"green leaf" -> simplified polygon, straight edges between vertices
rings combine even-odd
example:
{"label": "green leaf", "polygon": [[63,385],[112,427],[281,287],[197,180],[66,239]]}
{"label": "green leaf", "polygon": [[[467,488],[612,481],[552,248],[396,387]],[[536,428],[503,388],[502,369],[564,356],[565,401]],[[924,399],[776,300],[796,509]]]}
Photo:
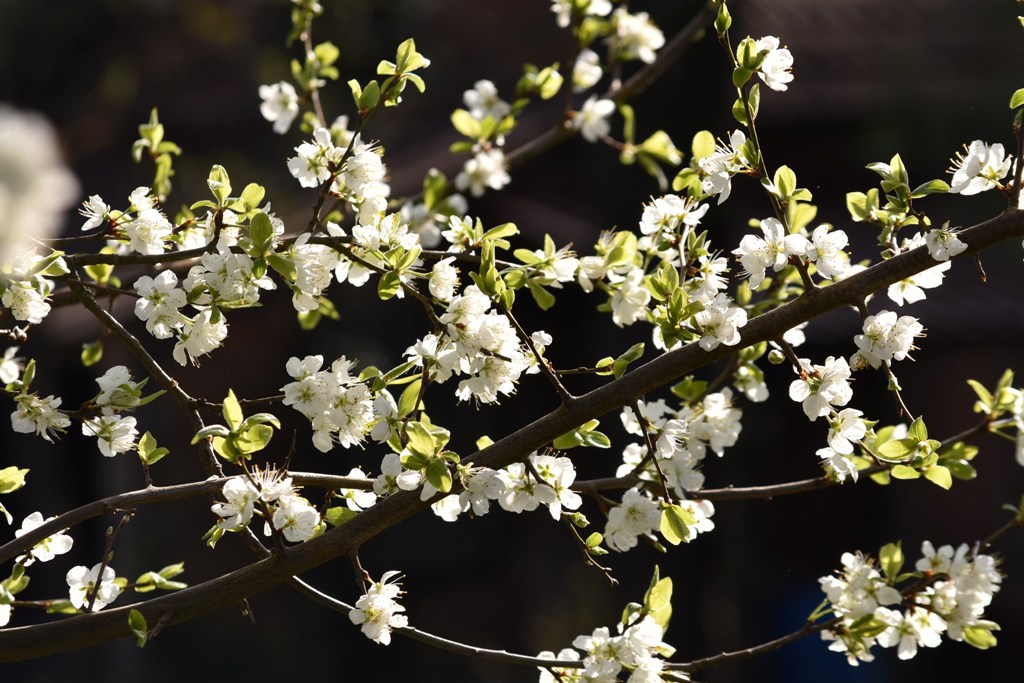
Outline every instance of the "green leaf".
{"label": "green leaf", "polygon": [[779,168],[774,175],[774,183],[779,192],[780,196],[784,200],[788,199],[796,189],[796,175],[789,167],[784,165]]}
{"label": "green leaf", "polygon": [[532,296],[539,307],[543,310],[548,310],[555,304],[555,296],[545,288],[538,284],[532,281],[528,281],[527,286]]}
{"label": "green leaf", "polygon": [[346,507],[337,506],[328,508],[324,514],[324,519],[333,527],[339,526],[355,517],[359,513]]}
{"label": "green leaf", "polygon": [[141,612],[135,609],[131,609],[128,618],[128,626],[136,637],[136,645],[140,648],[144,647],[148,639],[148,629],[145,617]]}
{"label": "green leaf", "polygon": [[900,542],[885,544],[881,549],[879,555],[879,562],[882,570],[890,585],[894,584],[903,566],[905,559]]}
{"label": "green leaf", "polygon": [[922,418],[919,417],[913,421],[908,430],[908,438],[912,439],[919,442],[928,440],[928,432]]}
{"label": "green leaf", "polygon": [[403,391],[398,402],[398,417],[403,418],[414,412],[417,407],[417,402],[422,386],[422,382],[421,378],[415,378]]}
{"label": "green leaf", "polygon": [[916,452],[919,440],[911,438],[905,438],[897,440],[891,440],[879,445],[876,449],[879,455],[890,460],[901,460],[905,459]]}
{"label": "green leaf", "polygon": [[1015,91],[1011,97],[1009,107],[1011,110],[1015,109],[1024,105],[1024,87]]}
{"label": "green leaf", "polygon": [[978,649],[984,650],[993,647],[997,644],[997,638],[992,634],[992,630],[999,630],[999,627],[993,622],[984,622],[985,625],[969,625],[963,627],[964,640],[970,645]]}
{"label": "green leaf", "polygon": [[749,121],[744,103],[742,98],[737,98],[733,104],[731,110],[732,115],[736,121],[745,126],[749,126]]}
{"label": "green leaf", "polygon": [[666,541],[672,545],[678,545],[682,542],[688,542],[690,537],[689,526],[695,524],[696,520],[688,511],[677,505],[670,505],[666,504],[663,508],[660,523],[660,531]]}
{"label": "green leaf", "polygon": [[257,208],[262,202],[265,196],[265,188],[259,184],[253,183],[248,183],[242,192],[240,198],[249,210]]}
{"label": "green leaf", "polygon": [[265,257],[272,253],[272,247],[274,232],[272,224],[268,216],[262,212],[258,212],[250,219],[250,239],[253,245],[255,253],[249,255],[256,257]]}
{"label": "green leaf", "polygon": [[706,130],[702,130],[695,134],[691,145],[692,159],[697,160],[710,156],[715,152],[716,143],[713,134]]}
{"label": "green leaf", "polygon": [[470,114],[467,110],[461,109],[456,109],[451,116],[451,121],[456,130],[465,137],[476,140],[481,137],[482,130],[481,123]]}
{"label": "green leaf", "polygon": [[672,613],[672,606],[671,601],[673,589],[672,579],[668,577],[660,580],[657,567],[651,584],[644,596],[643,604],[646,612],[651,615],[663,630],[667,629]]}
{"label": "green leaf", "polygon": [[401,279],[399,274],[394,271],[389,271],[382,274],[378,282],[378,295],[381,300],[388,300],[394,297],[401,287]]}
{"label": "green leaf", "polygon": [[938,179],[934,179],[923,184],[914,189],[911,193],[911,197],[916,199],[930,194],[939,193],[945,193],[949,191],[949,185],[944,181]]}
{"label": "green leaf", "polygon": [[24,486],[25,484],[25,476],[30,470],[26,468],[24,469],[14,466],[10,466],[0,469],[0,494],[4,494],[12,492]]}
{"label": "green leaf", "polygon": [[231,187],[229,177],[223,166],[219,165],[214,165],[211,169],[207,182],[208,186],[218,203],[218,206],[224,206],[232,188]]}
{"label": "green leaf", "polygon": [[84,367],[90,367],[101,361],[103,354],[103,345],[102,340],[97,340],[93,342],[87,342],[82,344],[81,361]]}
{"label": "green leaf", "polygon": [[152,465],[161,459],[169,453],[168,448],[158,447],[156,440],[148,430],[140,439],[138,445],[138,451],[140,459],[147,465]]}
{"label": "green leaf", "polygon": [[741,88],[749,81],[753,74],[751,69],[740,66],[733,71],[732,77],[732,81],[735,87]]}
{"label": "green leaf", "polygon": [[896,465],[890,472],[891,476],[896,479],[906,480],[910,480],[918,478],[921,476],[920,472],[911,467],[904,465]]}
{"label": "green leaf", "polygon": [[975,405],[975,412],[981,412],[990,413],[995,402],[991,393],[980,383],[970,378],[967,383],[975,392],[979,398],[979,402]]}
{"label": "green leaf", "polygon": [[222,410],[222,414],[230,429],[234,430],[239,426],[244,418],[243,412],[237,399],[233,392],[230,388],[228,394],[223,403]]}
{"label": "green leaf", "polygon": [[442,493],[447,493],[451,491],[453,481],[446,460],[442,458],[437,458],[430,462],[425,469],[425,476],[428,482],[436,488]]}
{"label": "green leaf", "polygon": [[952,485],[952,476],[949,468],[941,465],[933,465],[925,469],[923,473],[925,478],[943,489],[949,490]]}
{"label": "green leaf", "polygon": [[407,439],[407,447],[412,454],[419,456],[426,460],[432,460],[436,457],[438,449],[436,448],[433,436],[424,424],[414,420],[406,425],[405,435]]}

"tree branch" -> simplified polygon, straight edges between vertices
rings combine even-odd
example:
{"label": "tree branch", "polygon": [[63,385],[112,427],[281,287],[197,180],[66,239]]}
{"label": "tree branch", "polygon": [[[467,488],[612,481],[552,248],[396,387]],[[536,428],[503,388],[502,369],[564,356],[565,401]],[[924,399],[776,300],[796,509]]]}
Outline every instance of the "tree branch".
{"label": "tree branch", "polygon": [[[213,580],[138,604],[74,617],[51,623],[0,630],[0,661],[30,659],[101,643],[131,634],[128,624],[128,611],[136,608],[151,622],[179,623],[241,600],[335,558],[355,552],[365,542],[424,509],[430,504],[419,499],[419,492],[413,491],[392,495],[341,526],[271,558],[259,561]],[[498,469],[523,458],[573,427],[617,409],[641,396],[734,352],[737,348],[723,346],[706,353],[695,343],[665,354],[587,394],[577,398],[463,460]],[[924,246],[877,264],[849,278],[804,295],[780,307],[754,318],[742,330],[741,347],[776,338],[784,331],[841,306],[853,304],[865,296],[935,265]],[[1024,237],[1024,211],[1013,209],[958,234],[968,246],[967,256],[1004,240]]]}

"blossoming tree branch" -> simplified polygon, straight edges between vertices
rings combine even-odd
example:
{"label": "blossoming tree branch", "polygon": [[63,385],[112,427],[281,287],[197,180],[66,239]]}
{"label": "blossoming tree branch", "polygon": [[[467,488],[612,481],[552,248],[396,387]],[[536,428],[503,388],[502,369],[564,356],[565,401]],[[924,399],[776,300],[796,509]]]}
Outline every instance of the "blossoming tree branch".
{"label": "blossoming tree branch", "polygon": [[[29,659],[133,635],[141,647],[164,629],[286,582],[306,598],[344,614],[369,639],[386,646],[398,635],[472,656],[539,668],[540,681],[682,681],[698,670],[816,634],[854,666],[892,647],[900,660],[952,640],[983,649],[995,646],[998,625],[985,615],[1004,578],[991,549],[1024,519],[1024,505],[1010,505],[1005,526],[905,550],[897,539],[871,554],[851,550],[820,572],[821,605],[789,634],[702,659],[680,659],[670,641],[673,579],[651,566],[652,582],[614,625],[581,624],[579,637],[536,654],[489,650],[419,630],[403,605],[403,568],[363,566],[360,546],[414,515],[427,512],[455,525],[486,514],[539,513],[564,526],[582,561],[614,583],[609,554],[626,554],[643,542],[671,553],[699,551],[699,536],[714,531],[715,504],[844,486],[951,486],[974,475],[975,437],[989,432],[1007,437],[1024,466],[1024,393],[1008,370],[993,387],[970,379],[980,420],[969,432],[948,435],[905,401],[897,373],[924,336],[926,324],[908,311],[942,283],[954,261],[969,261],[991,246],[1024,238],[1021,200],[1024,88],[1011,94],[1012,148],[975,138],[954,154],[947,176],[913,184],[900,154],[868,166],[879,185],[847,193],[848,219],[877,231],[877,253],[851,255],[845,231],[817,221],[812,196],[757,127],[759,113],[793,82],[795,58],[780,36],[735,36],[727,2],[710,2],[669,42],[651,16],[608,0],[552,0],[553,20],[573,37],[570,60],[541,68],[529,65],[513,91],[478,80],[451,115],[463,168],[452,179],[431,168],[416,196],[394,197],[373,118],[407,98],[424,96],[431,62],[409,38],[371,74],[353,74],[340,86],[339,47],[314,40],[315,20],[324,10],[315,0],[293,0],[291,80],[261,86],[259,108],[275,133],[295,137],[294,156],[281,160],[311,203],[308,223],[288,225],[272,211],[268,189],[255,182],[240,186],[220,164],[209,171],[206,197],[192,197],[172,216],[174,163],[181,154],[154,110],[131,151],[155,170],[151,185],[126,189],[123,200],[90,195],[81,206],[83,236],[65,239],[51,234],[78,193],[43,121],[0,107],[0,125],[15,132],[0,145],[34,145],[27,185],[2,204],[2,300],[7,346],[0,368],[13,431],[38,436],[40,448],[74,430],[94,439],[99,454],[140,470],[146,485],[75,509],[37,511],[18,521],[0,507],[12,532],[0,551],[0,661]],[[223,353],[230,327],[269,290],[288,289],[293,310],[279,314],[306,330],[336,316],[347,287],[374,287],[382,306],[400,297],[418,302],[422,333],[390,367],[366,366],[338,352],[277,359],[279,393],[267,397],[211,396],[174,379],[175,366],[156,360],[164,348],[180,367]],[[509,185],[523,164],[576,134],[654,176],[663,192],[637,204],[637,225],[608,231],[579,253],[545,235],[538,250],[519,246],[520,226],[486,223],[472,214],[473,199]],[[705,31],[719,42],[735,88],[733,131],[658,131],[641,140],[632,100]],[[252,551],[251,564],[192,586],[181,562],[130,577],[117,573],[121,529],[133,516],[160,515],[163,503],[184,500],[209,509],[208,547],[239,541]],[[820,449],[804,454],[815,477],[751,488],[705,487],[704,460],[723,456],[740,438],[744,415],[772,397],[790,402],[794,418],[820,424]],[[55,306],[82,306],[134,357],[134,364],[103,367],[102,345],[86,345],[81,362],[98,373],[90,397],[43,396],[36,380],[48,374],[48,358],[32,356],[32,337]],[[581,287],[612,327],[646,326],[651,341],[562,368],[547,360],[546,349],[572,342],[520,323],[520,310],[556,308],[556,291]],[[559,407],[506,435],[474,434],[472,422],[446,426],[432,419],[428,407],[453,400],[469,410],[501,410],[523,381],[547,385]],[[79,525],[93,517],[109,521],[103,552],[90,564],[68,567],[64,595],[33,595],[32,570],[71,551]],[[855,309],[863,322],[848,333],[851,344],[822,359],[801,354],[805,324],[838,307]],[[1005,194],[1008,209],[963,228],[926,214],[929,194]],[[192,450],[171,453],[133,412],[154,400],[182,413],[192,427]],[[764,209],[738,244],[722,244],[714,226],[716,208],[741,191],[761,198]],[[329,596],[296,576],[339,557],[352,566],[353,591]],[[310,448],[327,458],[366,457],[344,477],[290,469],[292,453]],[[0,495],[47,484],[27,453],[0,470]],[[859,404],[851,382],[857,373],[881,373],[894,397],[890,409]],[[564,102],[547,133],[517,140],[517,125],[541,99]],[[591,447],[621,452],[621,462],[601,479],[577,478],[576,460]],[[209,478],[185,484],[160,485],[160,460],[196,457]],[[287,411],[298,411],[309,427],[290,448],[276,434]],[[352,94],[347,112],[327,112],[320,92],[337,86]],[[616,443],[599,428],[611,412],[633,438]],[[788,386],[768,386],[766,363],[791,367]],[[598,376],[604,384],[580,396],[573,391],[576,375]],[[19,616],[34,609],[55,615],[43,624],[19,625]],[[697,379],[698,370],[714,367],[716,380]],[[475,450],[456,452],[451,444],[476,442]],[[688,155],[673,142],[686,134]]]}

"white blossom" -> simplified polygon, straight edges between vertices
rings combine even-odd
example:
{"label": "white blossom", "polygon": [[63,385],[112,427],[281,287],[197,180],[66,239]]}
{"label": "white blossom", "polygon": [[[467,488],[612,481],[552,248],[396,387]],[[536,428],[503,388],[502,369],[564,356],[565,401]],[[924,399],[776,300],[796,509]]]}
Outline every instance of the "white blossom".
{"label": "white blossom", "polygon": [[115,414],[105,415],[83,420],[82,433],[87,436],[97,436],[100,452],[106,457],[111,457],[134,449],[138,431],[136,427],[136,418],[130,416],[124,417]]}
{"label": "white blossom", "polygon": [[262,100],[260,107],[261,115],[268,121],[272,123],[274,132],[280,134],[286,133],[299,112],[298,95],[290,82],[281,81],[277,83],[259,86],[259,95]]}
{"label": "white blossom", "polygon": [[779,38],[772,36],[766,36],[756,41],[756,49],[760,52],[766,52],[757,73],[763,82],[770,88],[777,91],[785,91],[793,78],[791,71],[794,59],[789,49],[779,47],[780,43]]}
{"label": "white blossom", "polygon": [[607,119],[615,112],[615,103],[608,99],[600,99],[596,96],[592,96],[584,102],[581,108],[572,119],[573,128],[578,129],[585,140],[593,144],[610,132],[610,123]]}
{"label": "white blossom", "polygon": [[482,196],[487,188],[499,190],[510,182],[510,177],[507,172],[504,153],[499,149],[494,148],[487,150],[481,150],[465,162],[462,169],[455,179],[456,188],[461,191],[469,191],[472,196],[477,197]]}
{"label": "white blossom", "polygon": [[372,583],[367,591],[355,604],[355,608],[348,613],[352,624],[361,625],[362,633],[375,642],[385,645],[390,644],[393,629],[406,627],[409,619],[402,613],[406,609],[396,601],[402,593],[397,583],[387,583],[400,574],[396,571],[389,571],[384,573],[380,581]]}
{"label": "white blossom", "polygon": [[664,36],[660,29],[655,25],[646,12],[632,14],[620,6],[612,15],[612,26],[613,32],[608,40],[612,48],[623,61],[638,59],[646,63],[652,63],[656,57],[656,51],[665,45]]}
{"label": "white blossom", "polygon": [[76,566],[69,570],[66,576],[66,580],[69,587],[69,596],[71,604],[76,608],[83,610],[87,608],[90,598],[94,596],[92,611],[96,612],[112,602],[119,596],[121,589],[114,581],[116,577],[114,570],[108,565],[96,564],[90,569],[84,566]]}
{"label": "white blossom", "polygon": [[[19,560],[22,564],[26,566],[37,560],[42,563],[51,560],[56,556],[67,553],[73,545],[73,539],[63,530],[45,538],[34,545],[28,553]],[[41,513],[37,511],[27,516],[23,521],[20,529],[15,532],[16,539],[20,537],[54,518],[44,519]]]}
{"label": "white blossom", "polygon": [[949,192],[970,195],[976,194],[1000,186],[1000,181],[1011,171],[1013,160],[1012,156],[1007,156],[1001,143],[990,145],[980,140],[974,140],[952,159],[949,171],[952,175]]}

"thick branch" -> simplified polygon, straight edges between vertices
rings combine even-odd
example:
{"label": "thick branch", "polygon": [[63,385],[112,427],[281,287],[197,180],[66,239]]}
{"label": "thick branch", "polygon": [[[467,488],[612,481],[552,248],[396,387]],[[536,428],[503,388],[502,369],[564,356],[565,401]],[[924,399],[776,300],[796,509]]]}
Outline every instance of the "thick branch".
{"label": "thick branch", "polygon": [[[205,583],[134,605],[75,617],[48,624],[0,630],[0,661],[29,659],[88,646],[130,635],[128,612],[133,606],[143,613],[149,623],[176,624],[236,602],[340,556],[354,553],[363,543],[429,506],[415,492],[402,492],[385,499],[345,524],[272,558],[265,559]],[[723,346],[706,353],[695,343],[661,356],[521,428],[468,458],[478,465],[499,468],[523,458],[574,427],[612,411],[652,391],[734,352],[736,348]],[[753,318],[742,330],[742,347],[779,337],[784,331],[839,307],[852,304],[868,295],[937,264],[922,247],[887,260],[847,279],[805,295],[777,309]],[[1015,209],[964,231],[958,236],[969,246],[966,255],[1003,241],[1024,236],[1024,212]]]}

